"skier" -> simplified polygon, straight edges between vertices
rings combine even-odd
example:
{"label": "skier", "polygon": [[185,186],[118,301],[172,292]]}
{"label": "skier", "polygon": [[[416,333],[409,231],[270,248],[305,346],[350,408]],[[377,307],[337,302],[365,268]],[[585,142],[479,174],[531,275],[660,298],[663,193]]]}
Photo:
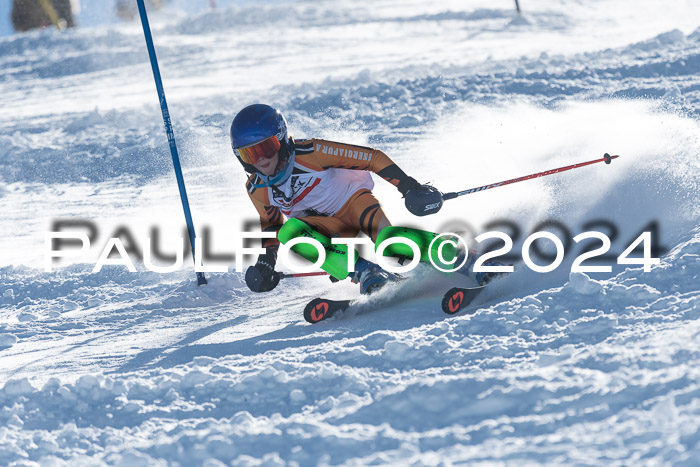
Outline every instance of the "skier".
{"label": "skier", "polygon": [[74,6],[72,0],[13,0],[12,4],[11,21],[16,32],[22,32],[37,28],[45,28],[52,24],[58,29],[63,29],[75,27],[75,23],[73,15]]}
{"label": "skier", "polygon": [[[374,185],[369,170],[395,186],[414,210],[429,212],[442,202],[442,194],[432,186],[420,183],[402,170],[384,153],[378,149],[317,139],[296,140],[289,135],[285,118],[279,111],[265,104],[255,104],[244,108],[235,117],[231,125],[230,134],[233,151],[244,168],[250,175],[246,184],[248,194],[260,216],[262,232],[278,232],[278,237],[263,240],[262,245],[266,251],[246,273],[246,282],[250,289],[257,292],[269,291],[275,288],[281,277],[275,270],[280,234],[284,224],[283,215],[290,219],[298,219],[294,225],[311,228],[327,237],[355,237],[360,231],[375,241],[382,230],[391,225],[380,204],[371,191]],[[354,273],[336,274],[325,268],[337,280],[348,274],[352,281],[360,284],[361,294],[368,294],[398,277],[362,257],[357,258]],[[289,221],[284,228],[294,223]]]}

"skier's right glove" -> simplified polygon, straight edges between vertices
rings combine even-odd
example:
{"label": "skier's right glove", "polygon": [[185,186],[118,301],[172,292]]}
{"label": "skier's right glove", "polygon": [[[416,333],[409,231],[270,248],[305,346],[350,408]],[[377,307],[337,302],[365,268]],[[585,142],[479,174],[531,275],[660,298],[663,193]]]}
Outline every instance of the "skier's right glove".
{"label": "skier's right glove", "polygon": [[444,200],[441,192],[434,187],[428,184],[421,184],[411,177],[407,178],[399,182],[398,187],[399,191],[404,195],[406,208],[413,214],[417,216],[424,216],[438,212],[441,208]]}
{"label": "skier's right glove", "polygon": [[410,190],[420,189],[422,186],[417,180],[412,177],[408,176],[399,181],[397,188],[401,194],[405,197],[406,193]]}
{"label": "skier's right glove", "polygon": [[276,255],[274,251],[269,251],[263,255],[260,255],[255,265],[248,268],[245,277],[246,284],[252,292],[265,292],[273,290],[277,285],[281,278],[281,274],[275,271],[274,267],[276,263]]}

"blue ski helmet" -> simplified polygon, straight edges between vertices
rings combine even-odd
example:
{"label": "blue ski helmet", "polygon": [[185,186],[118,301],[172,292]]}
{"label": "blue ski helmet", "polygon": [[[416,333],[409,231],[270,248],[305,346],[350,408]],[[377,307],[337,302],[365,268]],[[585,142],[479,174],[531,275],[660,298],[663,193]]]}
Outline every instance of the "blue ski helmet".
{"label": "blue ski helmet", "polygon": [[256,172],[254,165],[256,158],[266,151],[279,149],[279,161],[275,174],[284,169],[293,151],[291,139],[288,134],[286,119],[278,110],[266,104],[253,104],[242,109],[234,118],[230,128],[230,135],[232,148],[236,156],[247,172],[252,173]]}

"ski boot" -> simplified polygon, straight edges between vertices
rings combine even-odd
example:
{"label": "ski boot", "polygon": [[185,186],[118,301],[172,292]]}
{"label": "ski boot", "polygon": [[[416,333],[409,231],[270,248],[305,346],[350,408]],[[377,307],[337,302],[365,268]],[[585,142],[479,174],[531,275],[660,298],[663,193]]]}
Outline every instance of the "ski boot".
{"label": "ski boot", "polygon": [[389,282],[393,282],[399,280],[400,276],[386,271],[376,264],[359,257],[355,266],[355,272],[351,278],[352,282],[360,284],[360,293],[364,295],[368,295],[377,291]]}

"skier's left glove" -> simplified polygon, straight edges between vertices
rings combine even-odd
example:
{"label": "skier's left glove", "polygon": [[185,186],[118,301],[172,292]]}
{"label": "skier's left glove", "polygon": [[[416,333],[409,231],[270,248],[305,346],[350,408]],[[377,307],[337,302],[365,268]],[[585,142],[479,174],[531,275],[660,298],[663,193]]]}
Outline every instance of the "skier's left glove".
{"label": "skier's left glove", "polygon": [[265,292],[273,290],[278,285],[282,275],[274,270],[276,262],[276,253],[273,251],[269,251],[263,255],[260,255],[255,265],[248,268],[245,277],[246,284],[252,292]]}
{"label": "skier's left glove", "polygon": [[408,177],[400,181],[397,188],[404,195],[406,208],[413,214],[417,216],[424,216],[438,212],[441,208],[443,203],[442,193],[434,187],[428,184],[421,184],[411,177]]}

